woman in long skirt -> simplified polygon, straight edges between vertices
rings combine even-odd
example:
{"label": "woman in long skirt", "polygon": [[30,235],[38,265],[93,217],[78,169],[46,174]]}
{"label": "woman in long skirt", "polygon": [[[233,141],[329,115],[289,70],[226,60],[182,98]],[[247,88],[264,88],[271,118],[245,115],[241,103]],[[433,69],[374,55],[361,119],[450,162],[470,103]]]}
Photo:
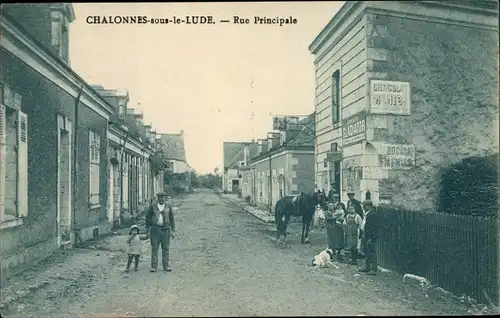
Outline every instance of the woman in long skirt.
{"label": "woman in long skirt", "polygon": [[344,247],[344,228],[343,224],[344,216],[344,209],[340,208],[335,209],[335,205],[330,202],[328,212],[326,216],[327,226],[327,234],[328,246],[332,251],[336,251],[338,260],[342,259],[341,255],[341,251]]}

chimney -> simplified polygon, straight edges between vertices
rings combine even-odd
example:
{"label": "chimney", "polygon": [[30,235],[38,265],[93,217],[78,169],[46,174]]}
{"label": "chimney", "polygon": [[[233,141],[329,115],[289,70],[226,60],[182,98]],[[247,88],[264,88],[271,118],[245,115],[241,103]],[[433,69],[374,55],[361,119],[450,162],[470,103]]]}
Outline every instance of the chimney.
{"label": "chimney", "polygon": [[184,130],[180,130],[180,135],[184,135]]}
{"label": "chimney", "polygon": [[[69,50],[69,30],[70,24],[75,20],[75,16],[72,4],[68,3],[53,3],[49,5],[50,11],[50,18],[49,22],[50,27],[51,43],[52,51],[58,55],[58,57],[68,65],[70,65]],[[38,32],[33,34],[39,34]]]}
{"label": "chimney", "polygon": [[245,146],[244,149],[244,161],[246,166],[248,163],[248,158],[249,160],[248,155],[248,146]]}
{"label": "chimney", "polygon": [[269,144],[267,139],[260,139],[259,138],[258,143],[259,154],[262,154],[268,152],[269,148]]}
{"label": "chimney", "polygon": [[281,134],[279,133],[269,133],[268,136],[267,140],[269,145],[269,149],[272,149],[278,146],[279,146],[280,142]]}
{"label": "chimney", "polygon": [[129,95],[127,89],[106,89],[101,85],[91,85],[92,88],[97,91],[102,98],[112,105],[117,112],[119,117],[122,118],[125,116],[125,110],[129,101]]}
{"label": "chimney", "polygon": [[287,139],[287,135],[286,131],[282,131],[280,135],[280,144],[284,144],[287,140],[286,137]]}

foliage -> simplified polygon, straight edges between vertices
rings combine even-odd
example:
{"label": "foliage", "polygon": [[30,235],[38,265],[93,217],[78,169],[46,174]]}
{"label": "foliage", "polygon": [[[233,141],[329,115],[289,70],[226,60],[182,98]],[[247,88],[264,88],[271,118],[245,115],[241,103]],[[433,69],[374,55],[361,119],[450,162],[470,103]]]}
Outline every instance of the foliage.
{"label": "foliage", "polygon": [[200,180],[199,180],[197,172],[193,170],[190,175],[191,181],[191,187],[196,188],[200,187]]}
{"label": "foliage", "polygon": [[157,147],[152,157],[151,156],[153,175],[158,176],[161,171],[165,171],[164,180],[168,180],[170,171],[166,169],[170,168],[170,163],[167,158],[168,158],[167,155],[162,147]]}
{"label": "foliage", "polygon": [[469,215],[492,216],[498,216],[498,154],[485,157],[469,157],[454,165],[442,170],[440,188],[438,199],[439,210],[444,212],[458,214]]}
{"label": "foliage", "polygon": [[[210,173],[208,174],[198,175],[194,176],[196,177],[196,186],[194,182],[193,184],[193,179],[192,179],[192,186],[195,187],[200,187],[212,189],[216,189],[221,187],[222,185],[222,180],[220,176]],[[194,175],[193,173],[192,177],[193,178],[193,174]]]}
{"label": "foliage", "polygon": [[130,137],[137,138],[141,135],[140,132],[139,128],[136,121],[134,117],[130,116],[125,116],[124,121],[128,129],[128,133]]}

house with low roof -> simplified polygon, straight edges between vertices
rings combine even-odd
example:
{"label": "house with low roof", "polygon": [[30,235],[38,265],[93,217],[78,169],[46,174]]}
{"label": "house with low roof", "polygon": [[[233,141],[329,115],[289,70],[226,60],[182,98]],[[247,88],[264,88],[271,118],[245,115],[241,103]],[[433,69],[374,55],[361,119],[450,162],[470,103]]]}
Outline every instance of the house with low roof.
{"label": "house with low roof", "polygon": [[[126,137],[131,126],[119,122],[120,103],[127,104],[128,93],[103,90],[86,82],[71,67],[68,51],[70,23],[77,18],[70,3],[2,3],[0,42],[0,268],[0,281],[34,263],[49,256],[55,251],[109,232],[119,212],[116,208],[119,179],[112,148],[128,152],[139,160],[146,161],[152,150],[139,135]],[[131,192],[140,192],[136,186]]]}
{"label": "house with low roof", "polygon": [[[242,180],[244,191],[243,196],[248,197],[247,200],[260,208],[272,210],[277,201],[284,196],[296,195],[301,192],[311,193],[315,190],[314,175],[315,126],[315,114],[300,118],[296,123],[279,129],[275,132],[269,133],[266,139],[258,140],[258,146],[257,155],[251,158],[248,163],[248,167],[242,171]],[[290,116],[295,118],[298,116]]]}
{"label": "house with low roof", "polygon": [[231,193],[239,193],[241,190],[241,170],[248,166],[248,161],[257,154],[258,149],[256,141],[250,142],[223,142],[223,156],[224,160],[223,165],[223,176],[222,180],[223,184],[223,191]]}
{"label": "house with low roof", "polygon": [[187,161],[184,136],[184,132],[182,129],[179,133],[160,133],[160,142],[167,156],[170,166],[167,172],[169,175],[169,180],[166,180],[167,184],[176,192],[185,192],[191,190],[191,174],[193,170]]}

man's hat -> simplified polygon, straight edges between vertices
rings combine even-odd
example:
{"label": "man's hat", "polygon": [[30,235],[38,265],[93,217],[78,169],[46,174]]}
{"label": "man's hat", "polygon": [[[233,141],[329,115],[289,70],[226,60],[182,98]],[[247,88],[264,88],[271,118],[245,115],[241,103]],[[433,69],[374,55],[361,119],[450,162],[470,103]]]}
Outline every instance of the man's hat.
{"label": "man's hat", "polygon": [[352,189],[348,189],[347,194],[349,195],[350,194],[354,194],[354,191]]}
{"label": "man's hat", "polygon": [[337,198],[341,198],[340,197],[338,193],[334,193],[333,196],[333,197]]}
{"label": "man's hat", "polygon": [[157,192],[157,197],[165,197],[168,195],[164,192],[159,192],[158,194]]}
{"label": "man's hat", "polygon": [[364,200],[362,203],[362,205],[368,205],[373,206],[373,204],[371,200]]}

